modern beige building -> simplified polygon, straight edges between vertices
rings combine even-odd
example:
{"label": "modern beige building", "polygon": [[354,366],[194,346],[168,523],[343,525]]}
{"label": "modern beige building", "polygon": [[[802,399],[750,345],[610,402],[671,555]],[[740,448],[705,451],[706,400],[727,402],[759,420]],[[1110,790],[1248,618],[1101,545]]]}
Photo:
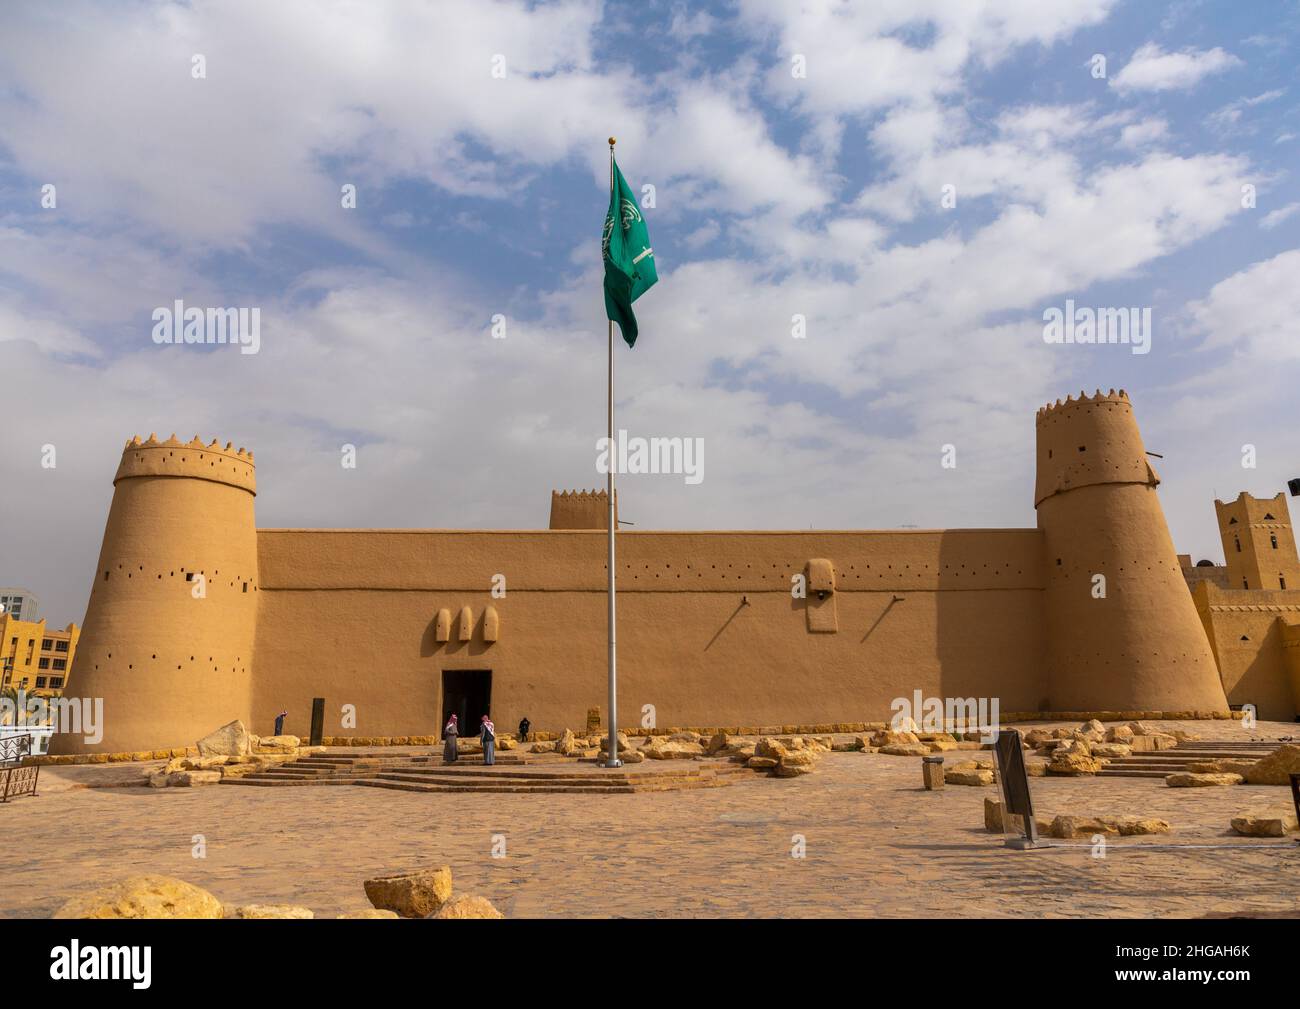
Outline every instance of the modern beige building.
{"label": "modern beige building", "polygon": [[[1184,582],[1128,396],[1112,391],[1049,405],[1037,415],[1036,528],[1015,529],[618,532],[620,726],[809,724],[889,718],[896,697],[997,698],[1002,711],[1227,712],[1227,702],[1207,637]],[[91,748],[79,737],[55,737],[54,752],[132,750],[186,744],[235,717],[267,732],[277,711],[288,709],[291,727],[305,732],[314,696],[326,699],[326,735],[389,736],[437,733],[446,711],[490,709],[499,726],[528,717],[537,730],[585,725],[588,709],[604,707],[606,686],[606,535],[602,494],[553,497],[549,530],[256,529],[254,456],[240,448],[151,437],[128,442],[121,459],[76,667],[78,693],[105,698],[103,741]]]}
{"label": "modern beige building", "polygon": [[45,620],[25,621],[4,613],[0,615],[0,686],[24,691],[31,695],[54,696],[67,689],[71,668],[81,630],[73,623],[63,630],[47,629]]}

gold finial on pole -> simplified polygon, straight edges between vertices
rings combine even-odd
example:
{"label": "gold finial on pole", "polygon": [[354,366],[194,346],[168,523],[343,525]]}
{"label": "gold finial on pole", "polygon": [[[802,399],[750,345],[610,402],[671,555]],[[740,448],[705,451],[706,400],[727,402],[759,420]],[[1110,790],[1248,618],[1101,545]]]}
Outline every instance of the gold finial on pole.
{"label": "gold finial on pole", "polygon": [[611,136],[608,139],[609,146],[611,147],[615,146],[616,142],[616,138]]}

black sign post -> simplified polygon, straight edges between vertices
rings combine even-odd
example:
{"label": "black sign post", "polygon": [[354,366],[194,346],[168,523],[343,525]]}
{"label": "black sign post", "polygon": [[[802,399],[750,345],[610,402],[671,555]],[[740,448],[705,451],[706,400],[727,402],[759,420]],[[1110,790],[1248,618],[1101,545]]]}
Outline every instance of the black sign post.
{"label": "black sign post", "polygon": [[321,746],[323,737],[324,709],[324,698],[313,698],[309,746]]}
{"label": "black sign post", "polygon": [[1023,824],[1024,836],[1007,836],[1007,846],[1021,850],[1036,847],[1038,842],[1037,829],[1033,811],[1020,731],[1013,729],[1004,729],[999,732],[994,751],[998,769],[1003,802],[1003,820],[1004,834],[1011,834],[1014,828],[1010,828],[1009,816],[1020,815]]}

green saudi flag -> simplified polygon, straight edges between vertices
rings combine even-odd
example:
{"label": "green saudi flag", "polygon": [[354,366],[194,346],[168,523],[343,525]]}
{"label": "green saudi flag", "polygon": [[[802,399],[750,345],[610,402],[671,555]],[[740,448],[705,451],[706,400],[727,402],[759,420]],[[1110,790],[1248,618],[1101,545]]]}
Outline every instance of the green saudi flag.
{"label": "green saudi flag", "polygon": [[657,282],[657,275],[647,229],[634,193],[617,166],[612,164],[613,182],[609,210],[605,221],[602,243],[604,267],[604,292],[607,318],[618,324],[628,347],[633,347],[639,332],[631,304]]}

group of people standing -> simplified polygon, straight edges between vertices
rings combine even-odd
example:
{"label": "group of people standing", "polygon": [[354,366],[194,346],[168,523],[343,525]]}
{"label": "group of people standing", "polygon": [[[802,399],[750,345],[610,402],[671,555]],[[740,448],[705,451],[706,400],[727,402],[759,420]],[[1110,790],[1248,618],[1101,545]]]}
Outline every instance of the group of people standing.
{"label": "group of people standing", "polygon": [[[459,731],[458,716],[453,712],[444,728],[444,745],[443,758],[445,763],[455,763],[458,758],[458,743]],[[481,722],[479,734],[485,765],[495,765],[495,727],[488,715],[484,714],[481,718]]]}

